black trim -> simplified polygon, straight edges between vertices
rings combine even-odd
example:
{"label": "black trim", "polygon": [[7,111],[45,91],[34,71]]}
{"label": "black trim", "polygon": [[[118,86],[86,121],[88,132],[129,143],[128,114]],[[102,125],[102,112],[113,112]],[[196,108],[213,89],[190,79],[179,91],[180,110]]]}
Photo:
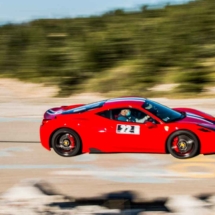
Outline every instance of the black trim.
{"label": "black trim", "polygon": [[106,110],[101,112],[96,113],[96,115],[100,116],[104,118],[109,119],[111,118],[110,110]]}
{"label": "black trim", "polygon": [[90,148],[90,153],[98,154],[102,154],[103,152],[101,150],[94,148]]}
{"label": "black trim", "polygon": [[212,132],[208,130],[209,129],[203,128],[202,128],[197,129],[203,132]]}
{"label": "black trim", "polygon": [[[203,129],[207,129],[211,131],[214,131],[215,133],[215,128],[212,128],[208,126],[200,124],[197,125],[199,126]],[[199,129],[200,131],[200,128]]]}

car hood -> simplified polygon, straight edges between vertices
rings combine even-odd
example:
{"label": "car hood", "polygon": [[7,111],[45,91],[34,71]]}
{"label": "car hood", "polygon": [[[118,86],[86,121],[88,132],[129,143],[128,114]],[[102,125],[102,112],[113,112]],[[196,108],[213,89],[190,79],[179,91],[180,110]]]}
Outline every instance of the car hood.
{"label": "car hood", "polygon": [[201,111],[195,109],[189,108],[174,108],[172,109],[180,112],[184,112],[188,115],[192,116],[193,115],[195,117],[200,117],[207,120],[215,122],[215,117],[211,115]]}
{"label": "car hood", "polygon": [[180,123],[193,123],[201,125],[205,126],[203,125],[205,125],[214,127],[215,125],[215,121],[213,121],[211,120],[198,115],[187,112],[185,112],[186,116],[182,119],[179,121],[177,122]]}

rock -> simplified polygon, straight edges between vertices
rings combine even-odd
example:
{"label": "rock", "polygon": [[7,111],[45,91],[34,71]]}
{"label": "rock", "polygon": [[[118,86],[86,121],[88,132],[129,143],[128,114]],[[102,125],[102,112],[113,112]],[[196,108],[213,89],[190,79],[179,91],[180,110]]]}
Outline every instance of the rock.
{"label": "rock", "polygon": [[55,214],[55,211],[58,211],[60,215],[60,213],[59,208],[51,208],[47,206],[49,204],[60,201],[65,201],[65,199],[63,195],[59,195],[52,187],[52,186],[48,184],[37,180],[38,181],[24,181],[17,185],[11,188],[0,196],[0,208],[1,214],[3,214],[8,215],[6,214],[15,215],[21,215],[26,214],[30,215],[43,214]]}
{"label": "rock", "polygon": [[10,189],[1,196],[2,199],[10,201],[16,201],[29,200],[27,201],[34,199],[40,199],[47,196],[40,191],[40,190],[35,187],[27,186],[15,186]]}
{"label": "rock", "polygon": [[215,205],[215,195],[211,195],[208,199],[207,197],[207,202],[211,203],[211,204]]}
{"label": "rock", "polygon": [[[127,203],[135,201],[135,196],[130,194],[130,192],[124,192],[119,195],[116,193],[111,193],[105,197],[97,197],[103,200],[108,198],[107,203],[100,206],[96,203],[89,200],[83,202],[66,197],[58,192],[48,183],[38,180],[30,181],[25,181],[11,188],[0,196],[0,215],[35,215],[39,214],[50,215],[81,215],[88,214],[103,215],[107,214],[124,215],[167,215],[165,214],[171,215],[175,214],[182,215],[210,215],[215,214],[215,196],[212,195],[200,198],[194,197],[188,195],[180,196],[173,196],[164,201],[161,201],[161,203],[171,211],[171,213],[161,211],[144,211],[144,209],[135,209],[135,207],[128,207]],[[159,201],[152,201],[154,202],[152,206],[155,206],[157,210],[159,210],[157,206]],[[147,202],[143,202],[143,206],[148,203]],[[163,207],[159,209],[164,210]]]}
{"label": "rock", "polygon": [[50,184],[40,180],[25,180],[11,188],[0,196],[0,199],[10,201],[30,201],[33,199],[38,202],[43,201],[43,203],[44,203],[48,202],[46,200],[50,199],[50,201],[54,201],[54,200],[58,201],[64,199],[64,196],[55,190]]}
{"label": "rock", "polygon": [[121,214],[120,210],[113,209],[111,210],[107,209],[107,208],[95,205],[96,206],[90,205],[92,206],[79,206],[77,207],[73,210],[72,210],[74,214],[82,215],[83,214],[118,214],[116,215]]}
{"label": "rock", "polygon": [[37,188],[39,190],[44,194],[49,196],[54,195],[62,195],[57,191],[55,189],[51,184],[41,180],[42,181],[36,181],[34,184],[33,182],[33,186]]}
{"label": "rock", "polygon": [[211,213],[211,211],[203,207],[211,205],[207,203],[200,200],[196,198],[191,196],[186,195],[184,196],[177,196],[169,197],[171,198],[167,201],[166,206],[168,209],[176,213],[178,213],[182,215],[203,215],[210,215]]}

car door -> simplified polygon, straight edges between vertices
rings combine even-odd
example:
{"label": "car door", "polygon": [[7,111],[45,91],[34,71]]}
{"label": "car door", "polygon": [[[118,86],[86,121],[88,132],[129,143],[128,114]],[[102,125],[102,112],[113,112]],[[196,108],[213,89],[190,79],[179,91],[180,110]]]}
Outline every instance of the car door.
{"label": "car door", "polygon": [[[163,132],[163,128],[162,124],[150,123],[130,122],[117,120],[117,113],[124,107],[111,110],[106,110],[95,114],[94,121],[91,125],[91,130],[93,135],[91,144],[91,148],[95,149],[102,152],[153,152],[157,150],[156,146],[161,145],[158,138],[162,139],[160,133]],[[144,111],[132,108],[132,111],[136,110],[136,113],[147,115]],[[158,152],[161,150],[159,148]]]}
{"label": "car door", "polygon": [[113,152],[114,150],[113,146],[112,145],[110,133],[111,123],[112,122],[110,118],[110,111],[108,110],[104,110],[102,111],[101,111],[93,113],[93,117],[91,117],[91,120],[89,126],[90,133],[89,137],[90,141],[89,145],[90,151],[103,152]]}
{"label": "car door", "polygon": [[114,118],[111,114],[112,110],[102,110],[104,111],[97,112],[93,117],[93,122],[91,122],[89,128],[91,132],[90,137],[91,140],[90,145],[90,149],[93,150],[104,152],[133,152],[137,150],[134,145],[133,142],[137,142],[139,141],[140,129],[140,125],[139,125],[132,123],[121,122],[114,119]]}
{"label": "car door", "polygon": [[131,112],[135,113],[136,111],[135,117],[137,122],[120,121],[116,118],[113,110],[113,115],[110,126],[109,131],[109,138],[111,141],[111,145],[116,151],[125,152],[150,152],[163,151],[164,145],[164,137],[163,132],[164,134],[163,126],[151,117],[150,118],[151,121],[142,122],[138,122],[138,115],[149,116],[142,110],[131,108]]}
{"label": "car door", "polygon": [[140,136],[142,132],[142,126],[138,124],[131,122],[124,122],[112,120],[109,130],[109,137],[111,144],[115,151],[124,152],[137,152],[139,147],[138,146],[141,140],[141,138]]}

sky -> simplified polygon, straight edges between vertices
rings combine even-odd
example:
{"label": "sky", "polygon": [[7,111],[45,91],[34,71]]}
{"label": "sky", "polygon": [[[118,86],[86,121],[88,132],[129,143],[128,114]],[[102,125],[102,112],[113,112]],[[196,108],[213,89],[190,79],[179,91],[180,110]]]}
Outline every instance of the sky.
{"label": "sky", "polygon": [[55,18],[72,17],[83,16],[98,15],[111,10],[120,8],[129,9],[136,9],[142,5],[158,5],[168,3],[173,4],[184,3],[189,0],[0,0],[0,23],[7,22],[23,22],[28,21],[33,19],[44,18]]}

